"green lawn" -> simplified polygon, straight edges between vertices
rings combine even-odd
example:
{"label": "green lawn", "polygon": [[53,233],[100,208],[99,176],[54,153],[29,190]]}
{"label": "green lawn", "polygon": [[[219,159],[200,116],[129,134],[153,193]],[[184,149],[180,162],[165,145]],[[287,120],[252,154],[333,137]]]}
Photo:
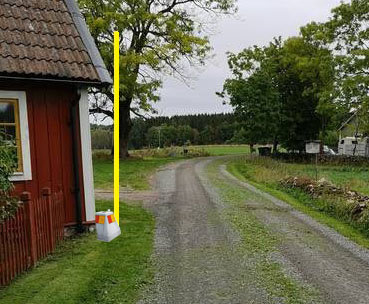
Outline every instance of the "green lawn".
{"label": "green lawn", "polygon": [[[331,198],[314,199],[302,191],[284,188],[280,185],[279,181],[288,175],[299,176],[315,176],[315,170],[313,165],[307,164],[289,164],[280,162],[266,158],[258,158],[240,157],[230,160],[227,166],[228,171],[241,180],[245,180],[262,190],[268,192],[278,198],[285,201],[304,213],[308,214],[317,220],[336,230],[364,247],[369,248],[369,232],[367,229],[367,222],[356,222],[352,220],[348,214],[346,209],[339,209],[343,201]],[[368,194],[369,178],[369,168],[362,167],[332,166],[321,166],[319,169],[319,178],[323,177],[339,185],[348,187],[355,190]]]}
{"label": "green lawn", "polygon": [[[158,150],[156,149],[131,151],[133,158],[120,162],[120,179],[121,187],[137,190],[145,190],[150,189],[149,178],[158,168],[171,162],[172,162],[184,159],[183,155],[181,155],[183,149],[178,147],[176,148],[169,148]],[[101,157],[94,157],[94,173],[95,189],[113,189],[113,163],[108,156],[110,152],[98,150],[94,154]],[[191,153],[190,157],[205,156],[212,156],[233,155],[249,153],[249,147],[245,145],[216,145],[212,146],[190,146]],[[170,157],[171,153],[176,156]]]}
{"label": "green lawn", "polygon": [[[277,183],[286,176],[307,176],[315,179],[315,165],[311,164],[301,164],[285,163],[267,158],[244,158],[244,160],[238,160],[238,166],[243,175],[248,178],[260,183]],[[369,195],[369,167],[348,166],[328,165],[318,165],[318,179],[324,178],[339,186],[346,187],[364,194]]]}
{"label": "green lawn", "polygon": [[[121,204],[120,210],[122,235],[110,243],[98,242],[94,233],[63,242],[55,254],[44,260],[34,269],[27,274],[21,276],[10,286],[4,289],[0,289],[0,304],[39,304],[110,303],[135,303],[138,298],[140,289],[152,280],[153,274],[150,258],[153,248],[153,241],[154,221],[153,216],[140,207]],[[108,201],[101,201],[97,203],[97,210],[113,209],[113,203]]]}
{"label": "green lawn", "polygon": [[[122,187],[124,187],[136,190],[146,190],[150,188],[149,177],[161,166],[162,166],[179,159],[175,158],[151,158],[137,159],[133,158],[120,162],[120,183]],[[94,180],[96,189],[113,189],[113,163],[111,160],[95,159],[93,164],[94,166]]]}

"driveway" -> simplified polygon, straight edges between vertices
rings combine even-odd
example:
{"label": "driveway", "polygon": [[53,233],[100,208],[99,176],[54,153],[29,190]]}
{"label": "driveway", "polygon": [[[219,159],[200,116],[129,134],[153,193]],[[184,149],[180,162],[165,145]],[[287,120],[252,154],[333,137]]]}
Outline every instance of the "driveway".
{"label": "driveway", "polygon": [[186,161],[169,165],[158,172],[155,179],[155,198],[145,202],[146,206],[152,210],[157,220],[155,240],[155,252],[153,256],[156,272],[154,282],[143,294],[139,303],[311,303],[369,303],[369,253],[335,232],[282,202],[236,179],[225,170],[224,163],[228,158],[210,158]]}

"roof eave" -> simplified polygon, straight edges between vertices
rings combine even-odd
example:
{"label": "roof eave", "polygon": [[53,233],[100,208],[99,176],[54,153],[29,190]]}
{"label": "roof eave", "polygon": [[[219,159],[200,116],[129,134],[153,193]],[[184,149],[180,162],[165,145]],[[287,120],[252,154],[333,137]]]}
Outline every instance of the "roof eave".
{"label": "roof eave", "polygon": [[80,11],[78,6],[74,0],[64,0],[66,4],[68,9],[70,12],[76,27],[87,50],[94,66],[99,76],[102,85],[111,85],[113,82],[111,77],[108,71],[97,47],[91,35],[87,25],[83,16]]}
{"label": "roof eave", "polygon": [[100,82],[101,81],[96,81],[80,79],[65,79],[61,78],[43,77],[20,75],[12,75],[0,74],[0,80],[4,80],[25,81],[46,82],[58,83],[73,84],[80,86],[96,87],[100,87],[105,85],[107,85]]}

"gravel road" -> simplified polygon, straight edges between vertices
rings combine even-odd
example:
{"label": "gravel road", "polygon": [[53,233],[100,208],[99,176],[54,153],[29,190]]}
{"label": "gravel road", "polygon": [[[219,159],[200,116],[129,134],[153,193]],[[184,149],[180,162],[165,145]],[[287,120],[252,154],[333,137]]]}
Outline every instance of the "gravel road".
{"label": "gravel road", "polygon": [[269,231],[271,236],[279,240],[270,258],[281,267],[285,276],[292,281],[306,289],[316,290],[316,296],[303,298],[296,292],[294,297],[288,299],[270,292],[275,286],[264,282],[275,282],[271,280],[260,280],[261,275],[256,272],[257,257],[247,254],[242,249],[243,240],[241,234],[223,215],[229,207],[207,173],[206,167],[218,158],[185,161],[170,165],[158,171],[154,182],[157,195],[154,199],[146,201],[145,205],[153,211],[157,222],[153,260],[156,270],[154,282],[143,294],[139,303],[305,303],[343,303],[341,304],[369,303],[369,252],[357,246],[345,238],[307,216],[296,211],[288,205],[236,179],[226,172],[224,165],[219,162],[217,174],[224,182],[222,187],[230,187],[235,191],[248,193],[242,202],[249,215],[254,217]]}

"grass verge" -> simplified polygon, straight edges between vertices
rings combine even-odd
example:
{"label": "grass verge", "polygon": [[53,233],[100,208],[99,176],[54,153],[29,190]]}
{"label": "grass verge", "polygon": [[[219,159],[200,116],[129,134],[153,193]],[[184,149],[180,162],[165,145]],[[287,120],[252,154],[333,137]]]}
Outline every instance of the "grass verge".
{"label": "grass verge", "polygon": [[346,222],[342,219],[337,218],[319,208],[316,203],[311,197],[299,190],[288,190],[282,189],[276,181],[275,178],[282,175],[275,173],[276,169],[270,170],[268,174],[265,171],[269,170],[266,168],[262,168],[248,164],[243,159],[234,159],[229,162],[227,166],[227,170],[236,177],[253,185],[259,189],[268,193],[288,203],[298,210],[308,215],[331,228],[365,248],[369,248],[369,241],[368,234],[353,226],[353,224]]}
{"label": "grass verge", "polygon": [[315,289],[300,282],[286,274],[280,263],[275,262],[271,257],[271,254],[276,251],[280,240],[263,225],[245,206],[245,200],[249,200],[253,201],[261,198],[246,190],[224,179],[219,173],[218,168],[222,161],[215,161],[209,165],[207,172],[211,182],[218,192],[225,204],[223,215],[227,221],[229,221],[242,238],[242,244],[240,249],[243,255],[248,257],[252,262],[249,271],[257,283],[260,288],[265,290],[272,298],[271,303],[276,299],[280,299],[284,303],[289,303],[293,304],[302,303],[317,303],[318,293]]}
{"label": "grass verge", "polygon": [[[153,249],[154,217],[141,207],[129,205],[122,203],[120,209],[122,235],[110,243],[98,242],[95,234],[86,235],[63,242],[59,247],[55,254],[40,262],[38,266],[28,273],[20,276],[10,286],[0,290],[0,304],[40,304],[111,303],[135,303],[139,296],[139,290],[153,279],[153,271],[150,261],[150,257]],[[96,203],[98,210],[112,209],[114,204],[110,201],[100,201]]]}
{"label": "grass verge", "polygon": [[[120,175],[121,187],[137,190],[146,190],[150,189],[149,178],[159,167],[180,159],[181,158],[149,158],[139,159],[133,158],[120,162]],[[104,189],[113,190],[113,162],[108,159],[95,159],[93,164],[94,166],[94,173],[95,189]]]}

